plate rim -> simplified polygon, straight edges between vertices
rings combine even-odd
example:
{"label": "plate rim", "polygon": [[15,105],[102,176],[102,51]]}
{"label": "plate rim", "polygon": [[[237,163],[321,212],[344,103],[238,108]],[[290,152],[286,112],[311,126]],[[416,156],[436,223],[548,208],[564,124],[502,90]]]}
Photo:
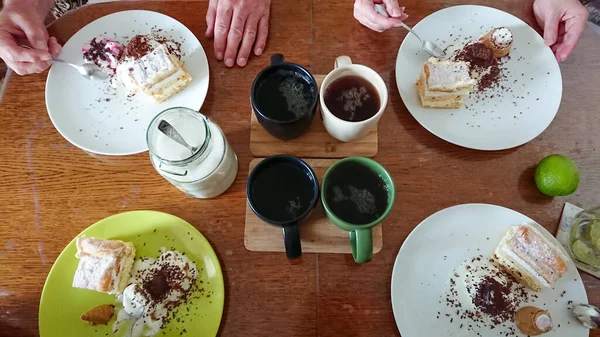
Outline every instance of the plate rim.
{"label": "plate rim", "polygon": [[110,215],[95,222],[81,231],[66,245],[64,247],[53,263],[51,268],[46,277],[39,299],[40,299],[37,312],[38,318],[38,331],[41,337],[42,337],[42,331],[41,314],[44,295],[49,290],[47,287],[47,283],[50,276],[56,267],[58,260],[66,254],[66,251],[70,246],[75,244],[76,239],[80,237],[85,232],[91,229],[102,226],[104,223],[126,215],[141,214],[161,214],[178,220],[183,225],[188,227],[192,230],[197,232],[202,240],[204,240],[215,259],[217,261],[216,268],[221,280],[220,287],[223,294],[223,300],[220,306],[219,313],[219,324],[217,327],[217,335],[221,328],[226,298],[225,283],[225,279],[222,271],[221,262],[213,247],[203,234],[195,227],[185,220],[169,213],[152,210],[133,210]]}
{"label": "plate rim", "polygon": [[[206,59],[207,76],[207,81],[206,90],[201,95],[202,97],[198,106],[190,106],[186,105],[188,108],[200,111],[205,102],[210,86],[210,67],[207,54],[202,44],[194,32],[181,22],[173,17],[160,12],[142,9],[133,9],[117,11],[100,17],[92,21],[80,28],[64,43],[65,45],[84,28],[108,17],[113,16],[120,15],[127,12],[136,12],[156,14],[169,18],[177,22],[187,29],[194,37],[200,46],[205,59]],[[68,137],[64,132],[60,130],[52,116],[48,102],[49,92],[48,94],[49,83],[49,79],[53,69],[53,66],[51,66],[46,77],[46,82],[44,88],[44,97],[47,113],[56,131],[66,140],[71,144],[84,151],[87,152],[100,155],[113,156],[125,156],[143,153],[148,151],[148,146],[146,145],[143,150],[135,151],[113,152],[98,150],[100,151],[93,150],[76,143],[72,138]]]}
{"label": "plate rim", "polygon": [[[430,128],[422,123],[408,107],[406,103],[402,92],[400,89],[400,84],[398,80],[400,74],[398,65],[401,51],[407,40],[405,37],[399,47],[397,56],[395,60],[395,72],[396,86],[404,105],[415,121],[430,133],[444,141],[463,148],[471,149],[481,151],[499,151],[513,149],[525,145],[538,137],[547,130],[556,117],[562,103],[563,89],[564,89],[562,77],[562,72],[555,58],[557,66],[558,73],[561,79],[559,83],[560,89],[560,95],[557,107],[550,121],[538,134],[519,144],[509,146],[495,147],[486,147],[482,146],[461,144],[457,141],[447,139],[439,135]],[[426,16],[413,26],[413,29],[418,29],[419,24],[430,16],[442,11],[458,8],[480,8],[490,9],[510,16],[518,20],[525,25],[533,30],[537,33],[531,26],[517,16],[494,7],[481,5],[459,5],[455,6],[450,6],[435,11]]]}
{"label": "plate rim", "polygon": [[[402,335],[401,329],[399,324],[398,319],[394,305],[394,281],[399,262],[400,255],[405,245],[413,235],[420,226],[427,222],[432,218],[440,213],[446,212],[456,208],[471,207],[492,207],[515,212],[530,220],[536,225],[536,228],[540,227],[542,228],[558,241],[551,232],[536,221],[525,214],[504,206],[494,204],[482,203],[465,203],[463,204],[458,204],[446,207],[436,211],[425,218],[419,224],[413,228],[400,247],[394,261],[392,269],[392,274],[390,280],[390,303],[392,307],[392,311],[398,332]],[[579,280],[582,284],[585,297],[587,303],[589,300],[586,289],[578,269],[572,260],[570,260],[570,264],[572,265],[579,276]],[[563,246],[559,242],[558,246],[565,255],[567,253]]]}

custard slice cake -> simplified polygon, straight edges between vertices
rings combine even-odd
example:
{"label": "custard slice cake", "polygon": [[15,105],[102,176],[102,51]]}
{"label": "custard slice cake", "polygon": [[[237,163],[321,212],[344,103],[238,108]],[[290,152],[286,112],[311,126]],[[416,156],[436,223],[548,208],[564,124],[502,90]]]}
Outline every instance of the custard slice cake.
{"label": "custard slice cake", "polygon": [[540,291],[544,288],[548,288],[553,287],[558,279],[566,272],[568,268],[567,264],[568,258],[555,244],[544,237],[537,229],[530,225],[525,224],[511,227],[504,236],[495,251],[496,260],[503,268],[528,287],[536,291]]}
{"label": "custard slice cake", "polygon": [[117,77],[124,85],[129,94],[133,94],[138,91],[144,93],[156,103],[161,103],[180,92],[191,83],[192,78],[187,71],[183,62],[175,55],[162,43],[156,41],[144,36],[137,36],[127,45],[125,53],[125,57],[117,68]]}
{"label": "custard slice cake", "polygon": [[416,85],[423,107],[430,108],[457,109],[462,105],[464,98],[468,97],[475,82],[470,76],[468,63],[464,62],[444,61],[434,58],[430,58],[425,64]]}
{"label": "custard slice cake", "polygon": [[110,294],[120,294],[124,289],[128,283],[136,252],[134,245],[129,242],[125,242],[117,240],[106,240],[91,238],[77,238],[76,243],[77,251],[76,256],[79,260],[78,268],[75,273],[72,285],[73,287],[93,290]]}

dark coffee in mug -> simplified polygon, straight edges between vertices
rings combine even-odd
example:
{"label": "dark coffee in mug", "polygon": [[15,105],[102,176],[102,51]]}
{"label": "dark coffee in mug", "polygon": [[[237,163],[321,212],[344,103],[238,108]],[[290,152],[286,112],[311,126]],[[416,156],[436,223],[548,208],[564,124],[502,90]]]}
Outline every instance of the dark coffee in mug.
{"label": "dark coffee in mug", "polygon": [[324,103],[332,114],[341,119],[352,122],[358,122],[366,120],[376,115],[380,108],[381,104],[380,98],[378,93],[374,86],[368,81],[361,77],[353,75],[341,77],[332,82],[327,88],[324,95]]}
{"label": "dark coffee in mug", "polygon": [[250,193],[257,211],[272,221],[283,222],[295,220],[310,208],[315,192],[314,188],[315,184],[312,177],[304,170],[300,167],[290,162],[279,161],[271,163],[259,171],[254,178]]}
{"label": "dark coffee in mug", "polygon": [[277,69],[266,76],[258,85],[255,98],[257,106],[259,106],[264,115],[278,121],[290,121],[299,119],[312,112],[313,106],[317,93],[314,86],[311,83],[311,79],[296,71],[288,69]]}
{"label": "dark coffee in mug", "polygon": [[388,205],[388,191],[387,186],[379,175],[368,167],[359,163],[350,161],[342,163],[334,168],[329,175],[327,185],[323,187],[325,190],[325,200],[332,213],[343,221],[353,224],[369,224],[381,217],[385,212]]}

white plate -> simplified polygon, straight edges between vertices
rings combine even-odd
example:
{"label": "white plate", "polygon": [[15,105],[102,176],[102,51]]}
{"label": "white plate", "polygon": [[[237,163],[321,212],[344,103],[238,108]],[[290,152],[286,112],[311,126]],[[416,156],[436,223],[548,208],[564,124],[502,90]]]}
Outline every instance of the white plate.
{"label": "white plate", "polygon": [[[515,211],[499,206],[483,204],[466,204],[447,208],[432,215],[416,227],[402,245],[395,262],[391,282],[392,305],[396,322],[401,335],[407,337],[439,336],[476,337],[475,333],[459,326],[467,320],[460,321],[456,319],[452,322],[443,314],[450,310],[442,300],[454,269],[467,259],[480,255],[491,257],[501,238],[510,226],[526,223],[536,226],[547,237],[555,241],[558,247],[562,247],[551,234],[530,218]],[[536,294],[540,297],[528,304],[544,308],[550,312],[554,323],[554,330],[544,335],[546,337],[588,337],[589,331],[576,321],[567,309],[568,301],[576,303],[587,303],[587,295],[579,274],[573,262],[569,260],[567,273],[560,278],[555,287]],[[502,328],[485,331],[481,337],[504,336]],[[437,318],[438,312],[442,313],[441,318]],[[516,336],[526,336],[518,332]]]}
{"label": "white plate", "polygon": [[189,29],[175,19],[160,13],[140,10],[118,12],[98,19],[80,29],[64,46],[59,57],[74,63],[83,63],[81,47],[95,36],[104,35],[121,43],[127,43],[134,35],[150,33],[152,28],[163,29],[162,34],[181,43],[182,59],[193,80],[187,88],[162,104],[154,104],[140,93],[128,99],[123,90],[110,88],[109,82],[89,81],[82,77],[73,69],[63,64],[54,64],[49,72],[46,87],[46,103],[49,115],[55,127],[63,137],[73,144],[86,151],[107,155],[125,155],[139,153],[147,150],[146,138],[146,129],[153,117],[160,112],[170,107],[181,106],[199,110],[207,94],[209,82],[209,71],[207,57],[199,41]]}
{"label": "white plate", "polygon": [[481,150],[499,150],[511,148],[527,143],[543,132],[553,120],[560,104],[562,92],[562,79],[558,64],[550,48],[544,45],[543,39],[529,26],[521,20],[505,12],[489,7],[468,5],[447,8],[433,13],[414,26],[421,38],[433,41],[444,49],[451,45],[462,47],[467,41],[474,41],[495,27],[504,26],[510,28],[514,35],[514,41],[510,57],[505,66],[510,72],[501,72],[508,77],[501,82],[513,92],[499,89],[494,90],[494,97],[485,101],[477,100],[473,94],[465,101],[465,105],[459,109],[427,109],[422,107],[415,85],[424,64],[430,56],[421,50],[419,40],[411,34],[406,37],[400,48],[396,63],[396,81],[402,98],[408,110],[421,125],[435,135],[447,141],[464,147]]}

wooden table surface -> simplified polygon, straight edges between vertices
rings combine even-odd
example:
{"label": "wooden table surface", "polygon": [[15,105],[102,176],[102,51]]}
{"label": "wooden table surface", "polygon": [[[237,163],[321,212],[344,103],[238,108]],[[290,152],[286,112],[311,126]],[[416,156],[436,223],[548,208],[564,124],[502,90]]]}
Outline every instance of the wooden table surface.
{"label": "wooden table surface", "polygon": [[[131,9],[155,10],[174,17],[190,28],[200,39],[209,57],[211,86],[202,110],[222,127],[240,160],[238,177],[227,193],[214,200],[196,200],[187,197],[159,176],[152,167],[147,153],[124,157],[106,157],[86,153],[67,142],[54,128],[47,114],[44,101],[45,74],[12,78],[0,107],[0,185],[0,336],[38,336],[37,314],[40,296],[45,279],[53,263],[66,244],[84,228],[109,215],[130,210],[149,209],[171,213],[195,225],[213,245],[221,262],[226,282],[226,301],[220,336],[399,336],[390,303],[390,280],[393,263],[399,248],[412,229],[422,220],[436,211],[457,204],[476,202],[502,205],[526,214],[554,232],[565,201],[585,207],[600,205],[600,112],[600,61],[600,39],[588,28],[574,54],[561,65],[564,83],[563,101],[555,120],[545,132],[533,141],[515,149],[496,152],[480,152],[459,147],[441,140],[421,127],[405,108],[396,89],[394,66],[399,46],[406,34],[399,29],[380,34],[366,29],[353,19],[351,0],[275,0],[272,9],[269,41],[265,56],[252,58],[246,68],[227,69],[213,57],[212,42],[204,37],[207,2],[120,2],[97,5],[68,14],[49,28],[62,44],[79,29],[94,19],[116,11]],[[307,66],[313,73],[326,73],[332,68],[335,57],[344,54],[379,71],[390,88],[390,108],[379,125],[380,148],[376,159],[385,165],[397,182],[397,198],[393,212],[383,227],[385,247],[368,265],[356,265],[350,255],[306,254],[299,260],[289,263],[282,254],[248,252],[244,247],[245,183],[251,158],[249,150],[249,89],[254,76],[268,64],[268,53],[284,53],[288,60]],[[574,159],[581,171],[581,185],[576,193],[566,198],[548,198],[541,195],[532,181],[534,166],[542,157],[553,153],[562,153]],[[407,0],[402,2],[410,16],[406,23],[413,25],[430,13],[451,5],[475,3],[497,7],[519,17],[536,28],[530,1],[516,0],[491,1]],[[600,304],[600,281],[587,275],[582,275],[591,304]]]}

